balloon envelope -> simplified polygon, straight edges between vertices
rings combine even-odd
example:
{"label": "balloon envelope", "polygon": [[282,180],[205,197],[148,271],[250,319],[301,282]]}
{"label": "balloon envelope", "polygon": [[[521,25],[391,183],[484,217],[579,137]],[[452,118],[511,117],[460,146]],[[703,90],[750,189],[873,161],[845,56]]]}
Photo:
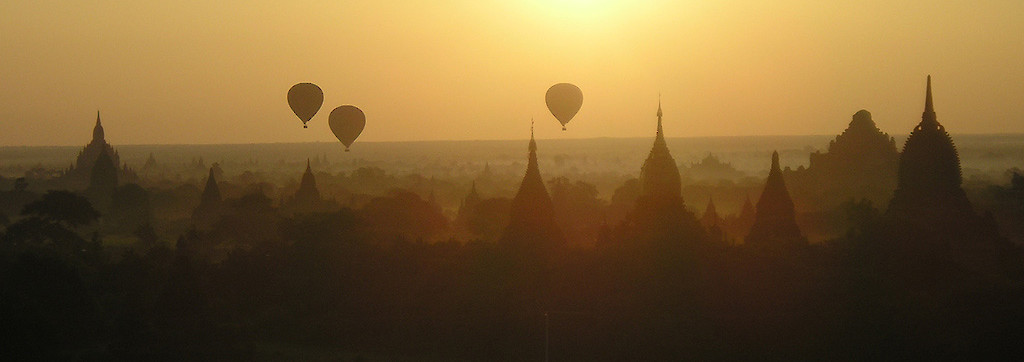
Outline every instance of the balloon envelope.
{"label": "balloon envelope", "polygon": [[582,106],[583,98],[582,92],[577,86],[567,83],[558,83],[549,88],[546,94],[546,103],[551,113],[562,125],[564,130],[567,123],[575,116]]}
{"label": "balloon envelope", "polygon": [[293,111],[305,125],[321,108],[324,99],[322,90],[317,85],[310,83],[300,83],[291,87],[288,93],[287,97],[289,105]]}
{"label": "balloon envelope", "polygon": [[346,147],[346,151],[361,133],[365,126],[365,115],[359,108],[349,105],[344,105],[336,108],[329,114],[329,125],[332,131],[335,135]]}

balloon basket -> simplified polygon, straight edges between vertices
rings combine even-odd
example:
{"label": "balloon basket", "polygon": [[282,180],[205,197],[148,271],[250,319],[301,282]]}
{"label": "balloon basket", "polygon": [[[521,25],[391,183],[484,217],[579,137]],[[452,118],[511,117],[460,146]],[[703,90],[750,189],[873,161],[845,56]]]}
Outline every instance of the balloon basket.
{"label": "balloon basket", "polygon": [[345,152],[349,152],[350,150],[351,149],[347,148],[346,147]]}
{"label": "balloon basket", "polygon": [[563,126],[562,129],[562,131],[566,131],[567,130],[565,126]]}
{"label": "balloon basket", "polygon": [[304,124],[303,127],[304,128],[308,128],[308,126]]}

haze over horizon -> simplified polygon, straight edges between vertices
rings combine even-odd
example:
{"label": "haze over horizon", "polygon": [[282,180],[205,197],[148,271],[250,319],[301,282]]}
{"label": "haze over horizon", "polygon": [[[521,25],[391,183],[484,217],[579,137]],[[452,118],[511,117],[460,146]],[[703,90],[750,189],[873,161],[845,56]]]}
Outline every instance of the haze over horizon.
{"label": "haze over horizon", "polygon": [[[1024,64],[1024,3],[999,1],[964,3],[849,1],[825,4],[806,1],[782,1],[764,4],[737,2],[572,0],[532,2],[445,1],[419,7],[396,1],[213,3],[87,1],[43,1],[0,3],[0,146],[45,145],[81,145],[87,138],[98,108],[112,144],[257,143],[336,142],[327,125],[327,116],[336,105],[355,104],[367,114],[367,127],[357,142],[399,141],[526,139],[531,116],[537,120],[537,138],[651,137],[658,94],[662,94],[667,137],[833,134],[840,132],[859,108],[871,111],[880,129],[893,135],[906,134],[920,120],[926,74],[932,74],[937,117],[951,133],[1023,133]],[[584,105],[565,133],[544,106],[544,90],[558,82],[576,83],[584,93]],[[325,92],[324,106],[304,130],[287,105],[284,94],[297,82],[316,82]]]}

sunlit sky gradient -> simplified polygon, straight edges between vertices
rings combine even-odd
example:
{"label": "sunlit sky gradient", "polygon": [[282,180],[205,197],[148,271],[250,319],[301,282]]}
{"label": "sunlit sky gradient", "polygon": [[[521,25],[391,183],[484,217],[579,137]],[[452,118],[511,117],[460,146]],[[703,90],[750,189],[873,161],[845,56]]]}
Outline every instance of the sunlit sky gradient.
{"label": "sunlit sky gradient", "polygon": [[[521,139],[527,137],[530,117],[536,117],[538,138],[651,137],[659,91],[663,98],[666,134],[671,137],[737,135],[830,134],[841,132],[857,109],[869,109],[883,132],[907,133],[920,118],[926,74],[933,74],[938,118],[953,133],[1024,132],[1024,1],[778,1],[480,0],[454,1],[226,1],[0,1],[0,145],[81,145],[88,141],[96,110],[101,109],[108,140],[115,144],[241,143],[334,141],[326,124],[330,109],[343,104],[357,105],[367,114],[367,126],[359,141],[478,139]],[[573,82],[585,92],[583,108],[564,133],[545,107],[543,94],[552,83]],[[305,130],[286,104],[287,89],[297,82],[315,82],[325,91],[325,105]]]}

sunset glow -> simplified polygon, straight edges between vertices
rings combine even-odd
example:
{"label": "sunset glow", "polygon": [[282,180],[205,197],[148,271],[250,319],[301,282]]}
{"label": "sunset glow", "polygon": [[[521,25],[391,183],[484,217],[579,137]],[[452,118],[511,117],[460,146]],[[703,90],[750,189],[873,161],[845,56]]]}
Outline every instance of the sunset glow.
{"label": "sunset glow", "polygon": [[10,361],[469,361],[1004,360],[1024,353],[1024,0],[818,0],[0,0],[0,345]]}
{"label": "sunset glow", "polygon": [[[325,117],[313,117],[308,132],[291,127],[283,92],[297,82],[316,82],[323,87],[327,105],[360,104],[369,117],[365,141],[437,139],[522,139],[529,117],[538,118],[538,137],[579,138],[647,135],[658,93],[663,95],[668,136],[829,134],[856,109],[871,109],[883,130],[902,130],[916,118],[922,76],[932,73],[944,86],[937,99],[954,99],[938,111],[965,133],[1024,132],[1024,123],[1015,120],[1024,110],[1024,72],[1016,65],[1024,62],[1020,17],[1024,15],[1024,3],[989,1],[968,5],[919,1],[888,5],[883,2],[818,2],[789,0],[769,3],[676,1],[534,0],[510,2],[444,1],[425,6],[375,1],[220,2],[185,6],[175,2],[10,2],[0,5],[0,82],[0,145],[76,144],[79,136],[57,130],[88,132],[89,117],[99,108],[120,131],[111,135],[124,143],[310,142],[332,140]],[[542,93],[549,85],[569,81],[583,88],[588,100],[579,114],[579,126],[565,134],[545,110]]]}

